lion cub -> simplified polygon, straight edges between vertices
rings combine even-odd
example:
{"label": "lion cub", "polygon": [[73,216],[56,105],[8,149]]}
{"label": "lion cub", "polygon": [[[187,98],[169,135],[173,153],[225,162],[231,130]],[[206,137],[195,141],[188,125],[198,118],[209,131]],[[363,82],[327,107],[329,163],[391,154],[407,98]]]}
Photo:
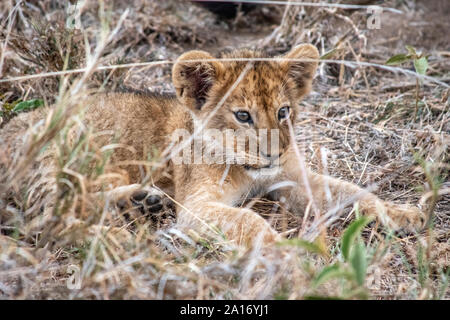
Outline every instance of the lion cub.
{"label": "lion cub", "polygon": [[[220,60],[203,51],[191,51],[181,55],[172,68],[172,77],[177,97],[152,96],[118,93],[99,95],[86,101],[85,122],[97,131],[114,133],[109,139],[102,135],[102,145],[113,143],[131,147],[114,149],[109,170],[115,167],[125,170],[132,185],[119,187],[111,192],[121,208],[134,204],[147,212],[156,212],[163,207],[163,194],[155,188],[143,188],[138,184],[143,180],[139,164],[123,165],[125,161],[147,159],[149,149],[159,150],[161,157],[161,172],[170,172],[172,184],[170,193],[176,206],[178,224],[198,231],[223,232],[228,239],[239,245],[253,246],[256,240],[268,245],[280,240],[280,236],[264,219],[252,210],[240,206],[247,197],[267,194],[278,184],[277,195],[284,197],[290,210],[301,215],[307,207],[323,214],[340,204],[348,205],[357,200],[362,213],[380,217],[382,222],[397,227],[420,227],[423,223],[420,211],[414,207],[396,205],[385,201],[351,183],[315,173],[301,166],[294,142],[291,138],[292,126],[299,111],[299,101],[309,92],[319,59],[318,50],[312,45],[302,44],[276,59],[271,59],[261,51],[239,50],[222,55]],[[8,123],[0,134],[0,144],[5,147],[7,157],[1,158],[3,169],[11,165],[10,160],[20,147],[18,131],[26,129],[29,124],[42,118],[42,110],[20,115]],[[46,185],[56,183],[56,173],[50,169],[56,167],[50,157],[46,157]],[[151,181],[163,189],[168,186],[166,177],[155,172]],[[33,194],[33,199],[55,197],[53,188],[41,187],[42,195]],[[184,151],[199,140],[200,135],[204,143],[195,150]],[[199,160],[194,157],[196,153],[212,155]],[[38,166],[33,165],[26,176],[31,177]],[[244,147],[239,149],[237,141],[244,141]],[[225,137],[231,137],[229,145],[225,146]],[[256,148],[250,149],[250,141],[256,142]],[[184,135],[182,142],[176,139]]]}

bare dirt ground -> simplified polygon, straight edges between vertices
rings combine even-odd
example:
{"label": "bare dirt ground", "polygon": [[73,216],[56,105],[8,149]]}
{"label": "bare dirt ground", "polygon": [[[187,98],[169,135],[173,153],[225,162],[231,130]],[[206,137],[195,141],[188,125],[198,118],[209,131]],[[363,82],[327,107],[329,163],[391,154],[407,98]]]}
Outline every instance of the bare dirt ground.
{"label": "bare dirt ground", "polygon": [[[448,284],[450,257],[450,194],[448,145],[450,141],[449,87],[450,83],[450,6],[446,0],[420,1],[374,1],[386,8],[395,8],[403,13],[382,11],[380,29],[367,29],[367,9],[354,10],[293,6],[265,5],[231,19],[222,19],[201,7],[184,1],[148,1],[140,0],[108,2],[86,1],[80,12],[80,26],[68,27],[67,7],[58,1],[5,1],[0,4],[0,84],[1,127],[17,114],[11,111],[19,102],[39,99],[49,106],[60,101],[63,81],[73,84],[83,73],[32,78],[33,75],[87,67],[100,42],[100,34],[112,31],[126,10],[130,9],[120,27],[97,58],[97,66],[117,65],[175,59],[181,53],[191,49],[201,49],[215,53],[228,48],[243,47],[262,48],[274,54],[285,52],[293,45],[304,42],[313,43],[324,54],[335,48],[328,60],[374,63],[370,66],[328,62],[321,63],[312,94],[300,104],[303,109],[296,126],[298,142],[313,168],[375,190],[380,197],[400,203],[413,203],[421,206],[433,222],[422,233],[396,236],[372,224],[361,233],[367,249],[367,273],[361,286],[342,276],[317,285],[317,280],[324,268],[338,264],[349,267],[340,254],[340,240],[355,211],[343,211],[315,243],[324,250],[318,252],[292,241],[275,249],[259,251],[231,250],[220,241],[182,237],[166,225],[155,229],[146,222],[132,228],[117,219],[108,220],[109,226],[126,229],[129,233],[92,233],[87,226],[98,226],[103,212],[93,212],[90,220],[81,224],[72,223],[73,214],[64,212],[48,235],[49,242],[38,247],[20,221],[4,223],[0,231],[0,297],[11,299],[23,298],[46,299],[71,298],[94,299],[185,299],[299,299],[328,296],[346,298],[393,299],[450,299]],[[124,88],[173,94],[170,78],[171,63],[156,64],[95,71],[88,79],[85,90],[120,90]],[[267,199],[248,199],[257,210],[290,239],[296,239],[310,224]],[[385,61],[396,54],[407,52],[406,44],[427,55],[429,78],[417,83],[412,61],[396,66],[410,71],[407,75],[401,69],[385,70]],[[68,289],[66,283],[68,266],[80,267],[84,277],[80,289]],[[11,216],[5,203],[0,209],[0,215]],[[7,82],[1,80],[23,76],[25,78]],[[22,206],[16,204],[15,214],[19,216]],[[86,174],[87,181],[95,178]]]}

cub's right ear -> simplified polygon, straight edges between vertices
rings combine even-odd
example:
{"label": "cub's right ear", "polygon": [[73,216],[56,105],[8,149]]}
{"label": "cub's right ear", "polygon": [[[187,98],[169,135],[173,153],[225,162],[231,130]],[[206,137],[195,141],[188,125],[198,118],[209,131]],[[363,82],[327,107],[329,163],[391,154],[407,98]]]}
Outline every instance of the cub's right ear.
{"label": "cub's right ear", "polygon": [[[295,94],[298,100],[299,99],[310,92],[312,81],[319,62],[320,57],[318,49],[314,46],[310,44],[300,44],[292,49],[282,57],[288,59],[281,64],[289,78],[293,79],[295,90]],[[289,59],[293,60],[295,61],[290,61]]]}
{"label": "cub's right ear", "polygon": [[200,110],[205,103],[208,97],[211,88],[218,75],[224,67],[219,61],[207,61],[215,58],[205,51],[199,51],[195,50],[182,54],[177,60],[172,69],[172,79],[178,98],[188,107],[193,110]]}

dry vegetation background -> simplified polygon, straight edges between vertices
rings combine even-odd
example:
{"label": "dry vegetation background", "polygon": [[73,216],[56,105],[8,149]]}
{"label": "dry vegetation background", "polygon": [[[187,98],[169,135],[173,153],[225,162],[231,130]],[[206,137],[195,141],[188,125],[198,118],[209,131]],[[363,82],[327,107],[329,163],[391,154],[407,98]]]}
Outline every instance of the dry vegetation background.
{"label": "dry vegetation background", "polygon": [[[129,66],[125,64],[175,59],[181,52],[196,48],[212,52],[235,47],[263,48],[274,54],[285,52],[293,45],[304,42],[313,43],[324,53],[336,48],[326,59],[368,62],[382,65],[393,55],[406,52],[405,45],[412,46],[428,55],[427,76],[440,80],[440,84],[424,79],[417,88],[412,61],[399,66],[411,73],[353,64],[322,63],[312,93],[302,104],[302,112],[298,121],[298,141],[313,168],[364,186],[377,185],[376,193],[387,200],[420,204],[433,220],[429,228],[421,233],[400,237],[379,229],[373,224],[363,230],[362,236],[367,250],[368,269],[363,284],[356,284],[344,274],[318,285],[317,278],[323,268],[338,262],[343,265],[339,242],[342,234],[354,211],[343,211],[320,238],[316,248],[294,240],[276,248],[250,251],[231,247],[221,239],[204,239],[182,234],[167,223],[156,228],[154,221],[128,222],[99,208],[89,211],[89,219],[81,220],[77,207],[80,191],[79,181],[72,178],[74,187],[67,195],[66,209],[53,218],[51,226],[30,234],[25,216],[26,204],[0,203],[0,215],[6,218],[0,220],[0,297],[11,299],[25,298],[44,299],[72,298],[77,299],[297,299],[329,296],[346,298],[395,299],[449,299],[448,282],[450,259],[450,194],[448,145],[450,128],[449,92],[450,76],[450,6],[446,0],[421,1],[405,0],[371,2],[402,10],[401,14],[386,11],[382,14],[381,29],[369,30],[366,25],[368,15],[365,9],[353,10],[325,7],[261,5],[247,14],[241,12],[233,19],[221,19],[203,8],[186,1],[144,1],[85,1],[74,27],[67,13],[67,1],[7,1],[0,2],[0,85],[1,127],[15,115],[12,109],[23,101],[42,100],[46,106],[55,105],[62,108],[76,98],[94,91],[130,89],[171,93],[170,63]],[[262,215],[270,218],[275,227],[295,240],[307,223],[267,200],[256,200],[254,205]],[[76,111],[60,117],[59,130],[43,136],[48,141],[64,142],[58,135],[79,116]],[[83,277],[81,289],[67,289],[68,267],[72,265],[80,266]],[[71,161],[71,169],[84,176],[84,184],[95,183],[98,176],[82,171],[82,161]],[[84,72],[38,77],[33,75],[85,68]],[[94,70],[98,66],[122,65],[118,68]],[[18,80],[3,81],[14,77],[24,77]],[[2,193],[12,186],[3,185]]]}

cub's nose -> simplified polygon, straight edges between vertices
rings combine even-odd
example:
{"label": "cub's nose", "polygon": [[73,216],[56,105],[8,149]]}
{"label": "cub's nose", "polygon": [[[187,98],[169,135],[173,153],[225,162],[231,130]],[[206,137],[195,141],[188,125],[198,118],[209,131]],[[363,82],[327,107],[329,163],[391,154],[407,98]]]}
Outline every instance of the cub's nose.
{"label": "cub's nose", "polygon": [[260,153],[264,158],[268,160],[273,161],[277,160],[282,154],[282,152],[281,152],[278,154],[273,155],[271,154],[267,154],[262,151]]}

